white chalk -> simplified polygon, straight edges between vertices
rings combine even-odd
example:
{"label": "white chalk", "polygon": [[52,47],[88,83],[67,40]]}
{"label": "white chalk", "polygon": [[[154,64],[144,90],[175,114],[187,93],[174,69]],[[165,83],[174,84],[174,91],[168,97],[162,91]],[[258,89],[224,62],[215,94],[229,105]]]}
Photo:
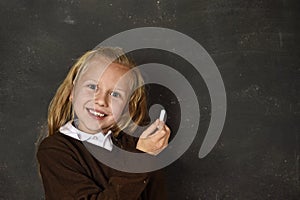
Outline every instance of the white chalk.
{"label": "white chalk", "polygon": [[160,121],[164,121],[165,113],[166,115],[166,110],[162,109],[160,113],[159,119]]}

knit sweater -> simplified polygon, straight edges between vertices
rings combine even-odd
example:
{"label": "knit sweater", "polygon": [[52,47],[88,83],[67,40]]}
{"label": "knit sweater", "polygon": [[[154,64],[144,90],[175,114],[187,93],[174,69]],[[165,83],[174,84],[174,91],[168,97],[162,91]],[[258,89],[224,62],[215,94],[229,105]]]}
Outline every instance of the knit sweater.
{"label": "knit sweater", "polygon": [[[162,200],[166,199],[164,180],[160,171],[145,173],[130,173],[122,172],[105,165],[93,157],[82,142],[58,132],[55,134],[44,139],[38,149],[37,156],[40,167],[40,172],[43,182],[46,200],[67,200],[71,199],[82,200]],[[135,140],[126,134],[121,134],[121,138],[112,140],[116,145],[126,150],[135,151]],[[108,151],[104,149],[102,151]]]}

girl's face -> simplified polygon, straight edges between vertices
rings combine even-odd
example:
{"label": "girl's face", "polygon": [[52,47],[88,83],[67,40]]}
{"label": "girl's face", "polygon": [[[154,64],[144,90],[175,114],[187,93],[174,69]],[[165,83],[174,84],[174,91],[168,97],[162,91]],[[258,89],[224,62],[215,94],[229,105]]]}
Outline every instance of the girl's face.
{"label": "girl's face", "polygon": [[129,75],[122,77],[125,73],[129,71],[129,68],[119,64],[114,63],[110,63],[106,60],[98,56],[96,56],[90,60],[86,69],[80,76],[76,82],[74,87],[71,93],[70,98],[72,101],[74,111],[78,118],[78,128],[82,131],[93,134],[100,132],[106,133],[115,124],[121,115],[128,101],[132,86],[132,82]]}

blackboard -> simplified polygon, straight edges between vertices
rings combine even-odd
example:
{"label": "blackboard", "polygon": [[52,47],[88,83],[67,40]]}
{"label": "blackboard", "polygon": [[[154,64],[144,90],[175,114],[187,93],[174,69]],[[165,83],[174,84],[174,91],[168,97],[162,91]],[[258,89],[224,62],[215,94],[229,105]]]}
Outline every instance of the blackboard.
{"label": "blackboard", "polygon": [[186,73],[194,87],[198,97],[201,115],[197,136],[188,150],[176,161],[164,169],[170,199],[300,199],[299,90],[299,46],[300,30],[299,21],[300,17],[299,0],[254,0],[250,1],[234,0],[173,0],[141,1],[103,0],[99,1],[59,0],[48,1],[42,0],[12,0],[0,2],[0,18],[1,22],[0,39],[1,64],[0,79],[1,86],[0,113],[0,199],[43,199],[43,189],[38,173],[38,168],[35,156],[35,144],[41,131],[45,129],[47,107],[58,86],[75,60],[86,51],[91,49],[108,37],[126,30],[142,27],[163,27],[178,31],[192,38],[204,47],[216,64],[224,82],[227,98],[227,108],[226,119],[221,136],[213,149],[206,157],[199,159],[198,152],[210,122],[211,106],[207,89],[201,76],[195,74],[191,65],[185,60],[171,53],[155,51],[148,52],[142,51],[136,54],[145,56],[137,62],[162,62],[175,68],[186,67]]}

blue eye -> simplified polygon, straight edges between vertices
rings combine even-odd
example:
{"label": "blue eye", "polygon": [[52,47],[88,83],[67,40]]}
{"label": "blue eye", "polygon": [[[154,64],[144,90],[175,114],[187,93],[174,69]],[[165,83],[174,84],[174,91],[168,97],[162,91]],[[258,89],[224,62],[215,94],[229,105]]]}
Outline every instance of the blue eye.
{"label": "blue eye", "polygon": [[120,97],[121,96],[120,93],[116,92],[111,92],[111,94],[110,95],[114,97]]}
{"label": "blue eye", "polygon": [[97,90],[97,85],[93,84],[88,84],[87,87],[93,90]]}

